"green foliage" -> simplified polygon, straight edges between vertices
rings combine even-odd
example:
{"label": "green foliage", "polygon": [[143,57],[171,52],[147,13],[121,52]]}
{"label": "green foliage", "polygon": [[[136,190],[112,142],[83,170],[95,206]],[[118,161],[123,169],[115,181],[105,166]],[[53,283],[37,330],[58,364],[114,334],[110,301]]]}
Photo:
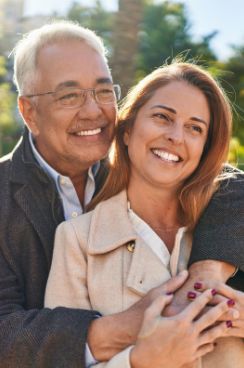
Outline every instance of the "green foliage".
{"label": "green foliage", "polygon": [[167,1],[160,4],[154,4],[153,2],[149,2],[144,9],[144,16],[140,33],[140,49],[138,57],[138,64],[137,79],[139,79],[157,67],[165,63],[165,61],[176,57],[177,55],[182,54],[188,59],[193,58],[200,61],[215,60],[216,58],[210,47],[211,40],[215,35],[215,33],[205,36],[202,41],[197,43],[192,41],[192,37],[190,32],[191,26],[187,16],[185,5],[181,2],[177,3]]}
{"label": "green foliage", "polygon": [[231,139],[229,152],[228,158],[228,162],[235,166],[236,166],[243,170],[244,168],[244,147],[242,144],[241,146],[240,140],[236,137],[234,137]]}
{"label": "green foliage", "polygon": [[223,64],[224,74],[222,79],[222,83],[233,105],[234,115],[234,127],[233,134],[240,139],[241,144],[244,144],[244,45],[237,47],[233,47],[234,54],[227,62],[224,66]]}
{"label": "green foliage", "polygon": [[8,152],[14,145],[16,143],[17,135],[19,128],[15,120],[14,114],[16,102],[16,98],[15,94],[11,90],[10,84],[4,81],[4,77],[6,73],[6,65],[4,57],[0,55],[0,156]]}
{"label": "green foliage", "polygon": [[86,27],[96,31],[99,36],[102,37],[108,49],[112,48],[111,47],[111,38],[114,21],[114,14],[105,10],[102,6],[100,1],[97,0],[94,7],[84,6],[77,2],[74,2],[68,12],[67,18],[80,24],[84,27]]}

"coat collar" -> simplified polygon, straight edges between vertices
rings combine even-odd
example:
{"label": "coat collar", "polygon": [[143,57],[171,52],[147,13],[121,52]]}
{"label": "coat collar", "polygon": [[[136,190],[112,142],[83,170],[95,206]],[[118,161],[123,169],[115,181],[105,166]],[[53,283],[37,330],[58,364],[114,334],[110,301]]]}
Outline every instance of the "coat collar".
{"label": "coat collar", "polygon": [[94,210],[92,214],[91,224],[88,241],[88,251],[91,255],[107,253],[117,248],[126,243],[133,242],[138,238],[133,228],[128,216],[126,191],[124,190],[115,196],[99,204]]}

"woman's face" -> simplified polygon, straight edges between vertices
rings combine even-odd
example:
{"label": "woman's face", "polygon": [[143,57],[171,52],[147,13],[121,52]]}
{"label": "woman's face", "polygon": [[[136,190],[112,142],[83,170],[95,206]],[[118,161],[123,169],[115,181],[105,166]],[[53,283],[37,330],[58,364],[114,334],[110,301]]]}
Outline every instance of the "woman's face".
{"label": "woman's face", "polygon": [[131,169],[131,180],[136,181],[136,185],[144,181],[158,187],[164,187],[177,189],[182,185],[186,178],[190,176],[198,166],[204,147],[208,133],[210,118],[210,113],[206,97],[198,88],[191,85],[184,81],[174,81],[156,90],[154,94],[151,98],[139,111],[133,126],[130,131],[125,133],[124,138],[124,142],[128,147]]}

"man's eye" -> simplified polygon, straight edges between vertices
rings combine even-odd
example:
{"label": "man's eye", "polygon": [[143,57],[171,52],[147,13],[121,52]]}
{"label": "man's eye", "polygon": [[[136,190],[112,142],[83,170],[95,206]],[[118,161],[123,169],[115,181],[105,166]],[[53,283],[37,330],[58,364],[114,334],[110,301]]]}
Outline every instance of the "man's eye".
{"label": "man's eye", "polygon": [[62,100],[66,100],[77,99],[79,96],[79,94],[74,92],[66,94],[59,96],[59,98],[57,99]]}
{"label": "man's eye", "polygon": [[103,96],[107,95],[110,95],[114,93],[115,92],[111,89],[100,89],[102,90],[98,90],[95,92],[99,95],[105,95]]}

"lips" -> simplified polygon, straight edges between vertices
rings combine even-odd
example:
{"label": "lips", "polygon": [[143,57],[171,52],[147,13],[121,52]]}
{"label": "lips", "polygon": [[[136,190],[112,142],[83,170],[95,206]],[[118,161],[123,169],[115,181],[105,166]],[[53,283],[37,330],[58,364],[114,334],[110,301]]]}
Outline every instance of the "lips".
{"label": "lips", "polygon": [[176,163],[182,161],[183,159],[179,156],[175,154],[168,152],[164,150],[158,149],[152,149],[153,154],[160,158],[161,159],[165,161],[170,162]]}

